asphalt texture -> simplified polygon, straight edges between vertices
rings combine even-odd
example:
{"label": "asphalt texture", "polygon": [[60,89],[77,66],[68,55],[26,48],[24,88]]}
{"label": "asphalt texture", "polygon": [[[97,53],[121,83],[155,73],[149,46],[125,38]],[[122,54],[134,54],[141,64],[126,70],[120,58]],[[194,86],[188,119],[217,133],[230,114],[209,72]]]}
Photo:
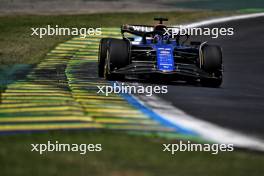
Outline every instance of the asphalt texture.
{"label": "asphalt texture", "polygon": [[221,88],[209,88],[184,84],[168,85],[168,94],[159,94],[158,96],[170,102],[175,106],[196,117],[219,125],[225,127],[248,134],[256,136],[264,139],[264,17],[260,17],[258,18],[241,20],[214,25],[208,27],[233,27],[235,32],[234,36],[222,37],[215,39],[203,36],[202,39],[221,46],[223,50],[224,68],[224,81]]}

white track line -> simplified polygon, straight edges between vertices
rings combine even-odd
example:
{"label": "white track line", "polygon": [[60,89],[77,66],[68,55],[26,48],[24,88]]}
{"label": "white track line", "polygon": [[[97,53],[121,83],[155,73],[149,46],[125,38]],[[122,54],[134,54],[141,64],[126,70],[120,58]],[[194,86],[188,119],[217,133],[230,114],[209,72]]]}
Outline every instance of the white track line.
{"label": "white track line", "polygon": [[187,28],[191,28],[196,27],[206,26],[214,24],[222,23],[227,22],[238,20],[248,19],[253,18],[261,17],[264,16],[264,13],[252,13],[254,14],[249,14],[234,16],[218,18],[207,20],[202,21],[189,24],[183,25]]}
{"label": "white track line", "polygon": [[250,149],[264,151],[264,141],[254,137],[242,134],[226,128],[221,127],[212,123],[196,118],[175,107],[170,103],[156,96],[138,95],[133,97],[144,106],[148,107],[154,112],[167,121],[175,125],[194,132],[204,139],[214,142],[224,144],[234,144],[234,146],[244,148],[248,148]]}
{"label": "white track line", "polygon": [[[150,97],[143,95],[135,95],[134,98],[142,105],[152,109],[152,111],[156,113],[163,118],[169,122],[176,125],[193,131],[199,135],[203,138],[214,142],[226,144],[233,144],[237,147],[246,148],[255,150],[264,151],[264,141],[255,137],[243,134],[214,124],[197,118],[188,114],[181,110],[175,107],[168,102],[154,95]],[[264,16],[264,13],[257,13],[253,14],[234,16],[207,20],[186,25],[185,26],[189,28],[214,24],[232,21],[237,20],[253,18]]]}

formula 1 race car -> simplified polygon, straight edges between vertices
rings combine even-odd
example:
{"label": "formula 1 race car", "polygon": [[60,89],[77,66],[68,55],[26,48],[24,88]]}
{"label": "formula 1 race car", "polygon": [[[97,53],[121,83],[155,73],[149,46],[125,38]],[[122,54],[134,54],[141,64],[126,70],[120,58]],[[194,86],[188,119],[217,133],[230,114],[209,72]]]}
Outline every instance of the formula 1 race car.
{"label": "formula 1 race car", "polygon": [[98,62],[98,71],[99,77],[103,77],[109,80],[118,80],[123,79],[127,76],[137,76],[141,78],[148,78],[153,75],[152,79],[157,78],[174,81],[174,80],[197,81],[201,83],[201,85],[211,87],[219,87],[222,82],[223,69],[222,58],[222,52],[220,47],[216,45],[211,45],[206,42],[201,42],[193,41],[188,44],[185,44],[189,37],[188,35],[175,35],[169,30],[173,31],[175,27],[168,27],[162,23],[169,20],[165,18],[154,18],[154,20],[159,20],[158,24],[154,26],[138,25],[122,25],[121,28],[122,39],[108,38],[102,38],[100,42]]}

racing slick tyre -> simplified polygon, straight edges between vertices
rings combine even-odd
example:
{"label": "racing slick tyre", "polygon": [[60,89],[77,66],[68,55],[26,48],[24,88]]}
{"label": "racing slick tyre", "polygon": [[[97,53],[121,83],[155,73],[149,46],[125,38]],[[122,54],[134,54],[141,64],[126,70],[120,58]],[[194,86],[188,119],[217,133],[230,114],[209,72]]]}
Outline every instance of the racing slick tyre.
{"label": "racing slick tyre", "polygon": [[111,39],[109,38],[102,38],[100,41],[98,56],[98,76],[100,77],[104,77],[104,73],[105,61],[107,54],[107,47],[108,41]]}
{"label": "racing slick tyre", "polygon": [[122,39],[110,39],[108,43],[107,53],[105,65],[104,70],[104,77],[108,80],[119,80],[124,78],[124,75],[115,73],[113,73],[113,71],[119,69],[128,65],[130,61],[129,62],[130,45],[129,41]]}
{"label": "racing slick tyre", "polygon": [[220,47],[215,45],[209,45],[205,44],[202,48],[202,51],[200,59],[201,67],[204,70],[208,72],[212,72],[216,70],[221,70],[222,68],[222,52]]}
{"label": "racing slick tyre", "polygon": [[202,48],[200,59],[200,64],[202,69],[208,73],[212,75],[212,78],[202,78],[201,77],[200,82],[202,86],[211,87],[220,87],[220,86],[222,83],[222,52],[220,47],[216,45],[211,45],[205,44]]}

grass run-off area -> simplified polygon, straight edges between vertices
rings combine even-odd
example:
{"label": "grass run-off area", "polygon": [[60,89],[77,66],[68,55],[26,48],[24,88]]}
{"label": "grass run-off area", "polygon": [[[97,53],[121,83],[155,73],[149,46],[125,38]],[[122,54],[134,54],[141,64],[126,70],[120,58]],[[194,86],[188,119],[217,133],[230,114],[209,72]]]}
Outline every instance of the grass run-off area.
{"label": "grass run-off area", "polygon": [[[163,148],[162,143],[177,143],[174,139],[173,141],[152,137],[148,137],[133,135],[129,135],[117,132],[91,131],[82,131],[76,132],[71,131],[67,132],[55,132],[35,134],[23,134],[11,136],[0,136],[0,171],[1,175],[23,176],[34,175],[42,176],[47,175],[62,175],[66,176],[79,175],[85,175],[100,176],[104,175],[111,176],[157,176],[192,175],[201,176],[208,175],[221,176],[225,175],[236,176],[260,176],[264,171],[263,165],[264,161],[263,154],[253,153],[243,151],[220,153],[217,155],[213,155],[207,152],[177,152],[174,156],[167,152],[163,152]],[[84,143],[89,144],[102,144],[103,151],[99,152],[89,152],[85,155],[80,155],[79,152],[47,152],[41,155],[37,152],[31,152],[31,144],[42,143],[47,144],[48,139],[54,144],[56,140],[60,143],[80,144]]]}
{"label": "grass run-off area", "polygon": [[[103,175],[118,176],[142,176],[155,175],[159,176],[182,175],[212,175],[217,176],[228,175],[251,176],[264,174],[264,169],[262,166],[264,162],[264,158],[262,154],[243,151],[237,151],[215,155],[205,152],[178,152],[175,156],[163,151],[162,143],[173,143],[178,142],[154,137],[149,137],[134,135],[130,135],[120,132],[98,131],[68,131],[27,134],[4,135],[0,136],[0,176],[31,175],[62,175],[66,176],[79,175],[86,175],[99,176]],[[226,12],[201,12],[181,12],[159,13],[128,13],[106,14],[76,15],[52,16],[0,16],[0,85],[4,90],[5,84],[9,83],[13,80],[19,79],[24,72],[18,71],[22,68],[25,70],[32,68],[44,58],[46,53],[53,48],[59,43],[68,40],[72,36],[51,36],[40,39],[36,36],[31,36],[31,28],[51,26],[59,25],[61,27],[117,27],[123,24],[129,23],[136,24],[153,24],[153,16],[165,16],[170,19],[169,24],[178,24],[218,16],[228,15]],[[48,140],[55,142],[56,140],[62,143],[87,143],[101,143],[103,147],[103,152],[91,152],[81,156],[78,152],[51,152],[40,155],[36,152],[31,152],[31,143],[47,143]]]}

